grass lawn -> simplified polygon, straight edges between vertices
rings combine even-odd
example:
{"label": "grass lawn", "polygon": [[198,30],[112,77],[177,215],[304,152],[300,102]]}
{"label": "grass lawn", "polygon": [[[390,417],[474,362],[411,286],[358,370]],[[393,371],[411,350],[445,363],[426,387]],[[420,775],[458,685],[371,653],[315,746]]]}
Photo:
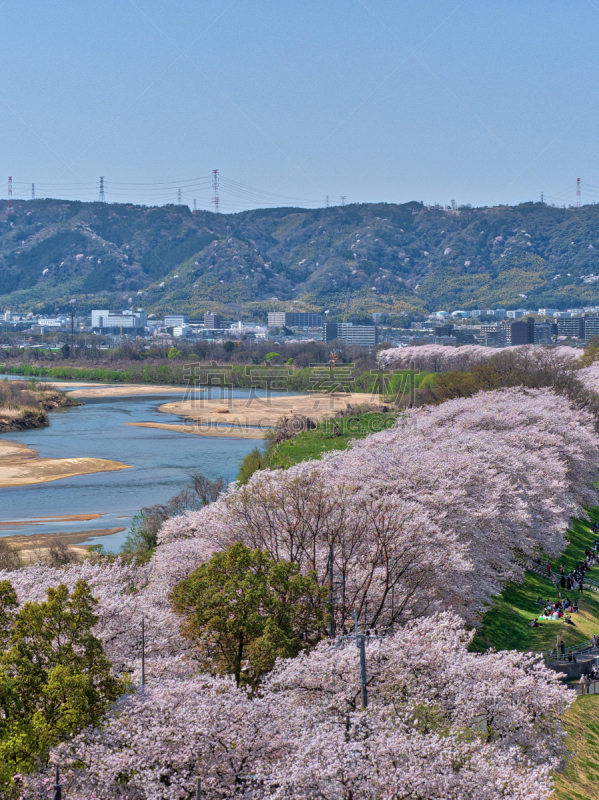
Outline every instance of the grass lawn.
{"label": "grass lawn", "polygon": [[[563,637],[566,646],[586,640],[599,631],[599,594],[587,589],[581,596],[577,591],[568,592],[562,589],[571,600],[578,599],[580,612],[571,616],[578,627],[574,628],[559,621],[545,622],[542,628],[531,628],[527,625],[533,617],[539,615],[540,607],[534,603],[539,596],[546,600],[557,601],[557,592],[548,579],[528,570],[522,584],[508,584],[502,593],[494,599],[492,608],[485,614],[482,627],[478,630],[473,645],[475,650],[484,650],[491,646],[497,649],[515,649],[523,651],[538,651],[553,648],[558,635]],[[555,571],[559,571],[559,564],[563,563],[568,572],[584,555],[584,551],[596,537],[591,530],[591,523],[599,518],[599,508],[590,509],[591,522],[573,520],[567,535],[569,544],[561,559],[551,565]],[[599,567],[595,567],[587,575],[599,583]]]}
{"label": "grass lawn", "polygon": [[337,418],[321,421],[316,428],[305,432],[270,448],[268,454],[268,462],[271,467],[278,467],[287,468],[303,461],[318,458],[324,452],[332,450],[341,450],[346,448],[352,439],[359,438],[381,431],[394,425],[398,414],[393,412],[386,413],[375,412],[366,414],[343,418]]}
{"label": "grass lawn", "polygon": [[553,800],[597,800],[599,796],[599,695],[590,695],[577,699],[564,716],[564,726],[567,731],[566,746],[571,755],[564,772],[555,775],[555,790],[552,796]]}

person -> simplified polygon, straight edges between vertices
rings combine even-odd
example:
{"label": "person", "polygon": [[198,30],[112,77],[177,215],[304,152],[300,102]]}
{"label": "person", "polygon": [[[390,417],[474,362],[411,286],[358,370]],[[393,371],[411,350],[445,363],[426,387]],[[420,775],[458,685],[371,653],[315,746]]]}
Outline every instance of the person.
{"label": "person", "polygon": [[572,607],[572,611],[575,613],[577,613],[579,609],[578,610],[578,605],[577,601],[575,601]]}
{"label": "person", "polygon": [[575,623],[572,620],[569,615],[566,615],[565,619],[565,623],[573,626],[576,627]]}
{"label": "person", "polygon": [[564,575],[564,567],[563,562],[560,566],[560,575]]}
{"label": "person", "polygon": [[583,593],[584,586],[583,585],[583,581],[582,579],[579,581],[578,588],[579,593]]}
{"label": "person", "polygon": [[564,615],[564,613],[562,609],[560,607],[557,612],[558,619],[561,619]]}
{"label": "person", "polygon": [[547,571],[549,576],[551,576],[551,564],[549,560],[548,559],[547,566]]}
{"label": "person", "polygon": [[537,602],[538,605],[542,606],[546,605],[541,597],[538,597],[536,602]]}
{"label": "person", "polygon": [[563,638],[560,637],[559,641],[559,645],[562,656],[563,655],[565,654],[565,644]]}
{"label": "person", "polygon": [[566,582],[565,575],[562,573],[560,580],[561,589],[566,587]]}
{"label": "person", "polygon": [[585,695],[583,694],[589,693],[590,681],[587,675],[583,674],[580,679],[580,684],[582,688],[582,694]]}
{"label": "person", "polygon": [[534,617],[531,621],[530,626],[533,627],[542,627],[543,625],[542,623],[538,622],[539,621],[535,618]]}

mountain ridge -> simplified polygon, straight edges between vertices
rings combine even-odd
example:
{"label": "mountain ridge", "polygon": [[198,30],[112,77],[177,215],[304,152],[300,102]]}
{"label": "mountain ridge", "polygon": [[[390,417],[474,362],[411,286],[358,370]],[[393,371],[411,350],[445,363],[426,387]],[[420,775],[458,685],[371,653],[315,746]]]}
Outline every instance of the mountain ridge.
{"label": "mountain ridge", "polygon": [[65,309],[73,298],[81,311],[105,307],[139,306],[158,315],[170,310],[198,316],[210,308],[248,319],[264,318],[267,310],[327,310],[333,315],[359,319],[378,311],[389,316],[427,312],[439,309],[568,307],[599,304],[599,204],[567,209],[531,203],[510,207],[443,209],[412,202],[399,205],[375,203],[316,209],[285,207],[225,214],[203,211],[191,212],[187,206],[146,207],[127,204],[50,200],[15,201],[12,213],[6,214],[6,203],[0,205],[0,309],[49,313]]}

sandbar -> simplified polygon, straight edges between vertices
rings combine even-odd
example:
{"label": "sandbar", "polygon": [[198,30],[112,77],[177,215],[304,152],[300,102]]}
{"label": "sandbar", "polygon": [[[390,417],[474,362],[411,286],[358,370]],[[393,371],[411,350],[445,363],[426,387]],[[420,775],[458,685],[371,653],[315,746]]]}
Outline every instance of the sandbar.
{"label": "sandbar", "polygon": [[30,519],[22,521],[16,521],[4,522],[0,521],[0,528],[5,527],[27,526],[34,525],[41,525],[47,522],[81,521],[86,521],[101,518],[102,514],[95,513],[93,514],[78,514],[42,517],[34,517]]}
{"label": "sandbar", "polygon": [[[76,384],[83,387],[68,392],[70,397],[82,399],[88,398],[105,397],[138,396],[149,395],[182,394],[189,392],[197,393],[197,392],[206,390],[195,387],[178,387],[148,384],[141,385],[131,384],[110,385]],[[64,389],[74,385],[65,382],[53,383],[53,385],[60,389]]]}
{"label": "sandbar", "polygon": [[31,534],[32,535],[18,534],[1,537],[0,541],[5,542],[18,551],[23,558],[27,561],[37,560],[44,557],[53,543],[67,544],[68,549],[82,556],[91,545],[83,545],[87,540],[98,537],[111,535],[123,531],[124,527],[115,528],[65,533]]}
{"label": "sandbar", "polygon": [[105,459],[85,458],[40,458],[37,451],[24,444],[0,439],[0,488],[13,487],[44,483],[85,474],[90,474],[106,471],[112,471],[130,468],[130,465]]}
{"label": "sandbar", "polygon": [[264,439],[265,431],[258,428],[230,425],[213,425],[198,423],[194,423],[190,419],[191,424],[183,424],[181,425],[164,423],[142,422],[125,424],[138,427],[154,428],[191,434],[206,437],[229,438]]}
{"label": "sandbar", "polygon": [[362,404],[377,404],[370,393],[334,394],[314,393],[316,394],[287,395],[268,397],[233,398],[224,400],[201,397],[188,400],[169,402],[158,407],[160,411],[181,416],[201,423],[219,423],[242,428],[252,427],[273,428],[283,416],[301,415],[317,420],[330,416],[334,416],[337,411]]}

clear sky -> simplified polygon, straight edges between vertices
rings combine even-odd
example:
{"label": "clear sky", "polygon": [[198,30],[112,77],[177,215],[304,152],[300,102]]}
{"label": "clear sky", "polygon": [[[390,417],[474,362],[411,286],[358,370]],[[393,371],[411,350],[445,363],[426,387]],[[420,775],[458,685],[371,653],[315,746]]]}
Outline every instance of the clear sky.
{"label": "clear sky", "polygon": [[191,207],[210,208],[210,172],[220,169],[221,211],[268,205],[323,205],[328,194],[333,205],[345,194],[347,202],[410,201],[487,205],[539,199],[542,191],[547,202],[575,203],[576,178],[582,178],[582,203],[599,200],[599,0],[247,0],[0,0],[0,51],[2,55],[0,154],[0,193],[6,197],[6,176],[13,175],[15,197],[30,197],[30,183],[35,182],[37,196],[95,199],[99,175],[106,176],[106,200],[159,204],[177,201],[177,188]]}

